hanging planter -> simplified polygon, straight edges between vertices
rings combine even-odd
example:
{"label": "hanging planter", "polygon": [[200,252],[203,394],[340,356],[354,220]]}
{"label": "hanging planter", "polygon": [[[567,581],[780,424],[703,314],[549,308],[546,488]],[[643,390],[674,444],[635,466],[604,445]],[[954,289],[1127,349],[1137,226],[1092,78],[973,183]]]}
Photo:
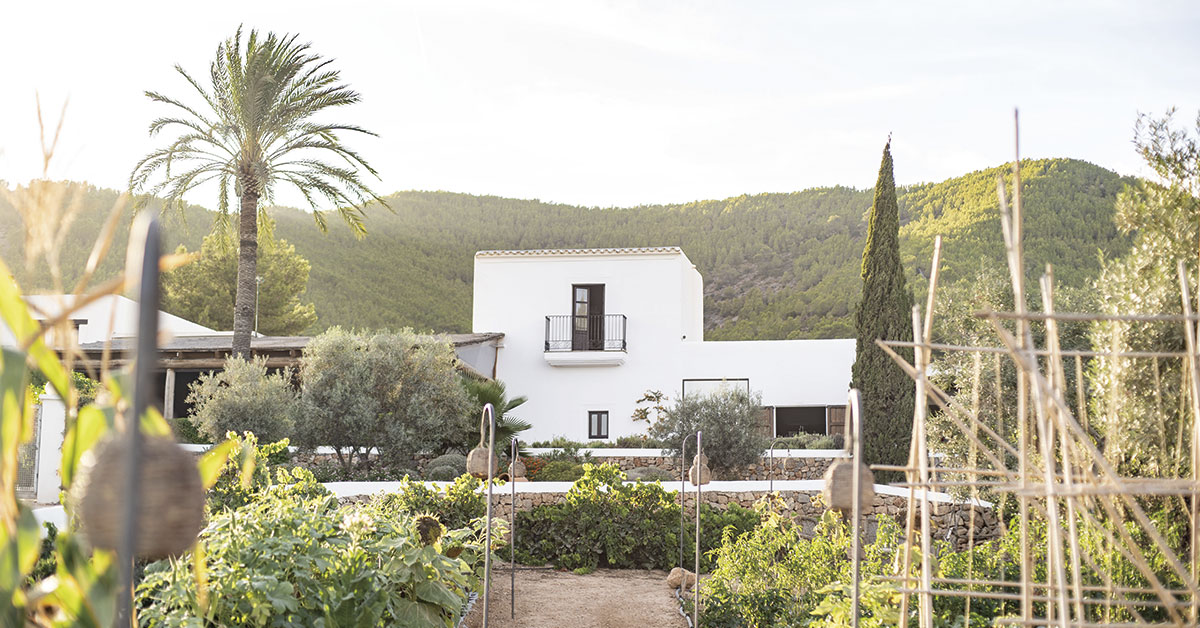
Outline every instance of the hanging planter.
{"label": "hanging planter", "polygon": [[489,476],[489,459],[491,459],[491,474],[494,478],[498,471],[498,461],[491,457],[490,449],[485,445],[486,425],[485,418],[487,414],[486,412],[481,415],[480,426],[480,440],[478,446],[470,451],[467,457],[466,467],[467,473],[474,477],[486,480]]}
{"label": "hanging planter", "polygon": [[853,485],[855,472],[859,473],[860,497],[860,512],[865,513],[871,508],[874,500],[874,488],[873,474],[866,464],[846,459],[839,459],[830,466],[824,476],[824,483],[823,494],[828,507],[848,514],[854,509],[854,496]]}
{"label": "hanging planter", "polygon": [[525,480],[527,471],[525,464],[517,456],[509,467],[509,477],[516,481],[520,481]]}
{"label": "hanging planter", "polygon": [[[135,555],[144,559],[157,559],[181,555],[193,545],[204,522],[205,493],[194,456],[180,447],[171,437],[145,435],[142,440]],[[94,547],[117,550],[124,527],[122,504],[126,502],[126,466],[129,454],[128,437],[115,433],[102,441],[82,456],[79,475],[73,484],[71,497],[79,514],[83,533]]]}
{"label": "hanging planter", "polygon": [[688,474],[690,483],[694,485],[707,485],[711,480],[711,473],[708,464],[708,459],[706,455],[698,455],[693,458],[693,462]]}

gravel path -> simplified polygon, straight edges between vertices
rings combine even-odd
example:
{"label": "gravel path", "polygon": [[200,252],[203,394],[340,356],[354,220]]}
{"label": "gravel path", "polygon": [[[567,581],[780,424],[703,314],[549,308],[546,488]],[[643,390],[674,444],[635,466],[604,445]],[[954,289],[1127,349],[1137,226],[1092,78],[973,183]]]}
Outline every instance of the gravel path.
{"label": "gravel path", "polygon": [[[602,569],[587,575],[553,571],[518,571],[516,578],[516,618],[510,619],[509,572],[496,569],[490,604],[489,628],[562,628],[686,628],[686,623],[678,613],[673,591],[665,584],[666,572],[654,571]],[[481,598],[467,619],[466,627],[481,628],[483,602]]]}

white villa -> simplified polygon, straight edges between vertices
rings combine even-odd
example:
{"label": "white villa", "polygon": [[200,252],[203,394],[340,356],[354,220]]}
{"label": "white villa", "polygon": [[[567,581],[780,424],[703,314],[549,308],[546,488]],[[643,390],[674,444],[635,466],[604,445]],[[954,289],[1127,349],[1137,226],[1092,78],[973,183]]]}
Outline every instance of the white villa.
{"label": "white villa", "polygon": [[669,398],[731,386],[762,393],[764,431],[780,436],[797,432],[840,433],[855,353],[854,339],[759,341],[705,341],[703,337],[703,283],[699,272],[679,247],[566,250],[480,251],[474,258],[473,330],[478,334],[497,332],[491,375],[505,383],[510,394],[530,397],[516,414],[534,426],[526,435],[531,441],[563,436],[574,440],[611,439],[645,432],[646,425],[632,419],[638,400],[648,390],[662,391]]}

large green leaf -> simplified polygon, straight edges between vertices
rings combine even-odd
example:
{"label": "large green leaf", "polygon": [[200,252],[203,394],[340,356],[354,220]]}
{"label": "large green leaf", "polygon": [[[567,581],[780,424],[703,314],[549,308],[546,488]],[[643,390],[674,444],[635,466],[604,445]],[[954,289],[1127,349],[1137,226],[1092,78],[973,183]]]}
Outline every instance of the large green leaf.
{"label": "large green leaf", "polygon": [[61,473],[63,486],[69,488],[73,480],[78,467],[81,456],[93,446],[106,433],[113,428],[114,412],[111,408],[103,409],[94,405],[88,405],[80,410],[74,425],[69,428],[62,449]]}
{"label": "large green leaf", "polygon": [[[40,326],[29,313],[28,308],[10,271],[4,263],[0,260],[0,315],[11,331],[19,347],[23,345],[40,333]],[[62,399],[69,399],[69,379],[66,371],[53,351],[46,347],[43,340],[39,339],[29,345],[28,354]]]}
{"label": "large green leaf", "polygon": [[198,463],[198,467],[205,490],[212,488],[228,460],[230,455],[238,446],[238,442],[230,439],[212,448],[201,457]]}

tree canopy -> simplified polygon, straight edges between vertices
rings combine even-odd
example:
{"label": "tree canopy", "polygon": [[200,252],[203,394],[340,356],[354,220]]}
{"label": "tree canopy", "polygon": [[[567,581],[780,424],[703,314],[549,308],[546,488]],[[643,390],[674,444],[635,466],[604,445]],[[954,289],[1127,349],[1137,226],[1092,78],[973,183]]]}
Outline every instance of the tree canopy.
{"label": "tree canopy", "polygon": [[[219,229],[204,238],[198,258],[191,263],[165,273],[162,278],[162,310],[213,329],[225,331],[233,329],[235,284],[237,272],[237,256],[236,243],[228,230]],[[259,235],[260,245],[257,269],[261,281],[257,287],[255,328],[260,334],[277,336],[298,335],[313,327],[317,320],[315,305],[301,302],[307,288],[310,268],[309,262],[295,252],[295,247],[285,241],[274,238],[271,231],[263,230]],[[181,244],[175,252],[186,253],[187,247]]]}

